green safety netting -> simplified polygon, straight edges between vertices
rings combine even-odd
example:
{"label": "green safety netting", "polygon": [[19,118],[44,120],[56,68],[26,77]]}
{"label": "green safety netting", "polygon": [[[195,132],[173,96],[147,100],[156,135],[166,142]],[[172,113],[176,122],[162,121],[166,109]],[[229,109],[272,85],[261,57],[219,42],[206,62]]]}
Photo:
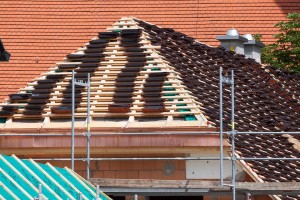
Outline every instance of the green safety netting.
{"label": "green safety netting", "polygon": [[81,200],[110,200],[110,198],[100,191],[99,196],[97,199],[96,189],[93,185],[68,168],[61,168],[55,167],[48,163],[46,164],[40,164],[30,159],[18,159],[15,155],[10,156],[2,155],[0,153],[0,200],[27,200],[38,199],[40,192],[39,188],[41,187],[42,197],[45,200],[79,200],[81,195]]}

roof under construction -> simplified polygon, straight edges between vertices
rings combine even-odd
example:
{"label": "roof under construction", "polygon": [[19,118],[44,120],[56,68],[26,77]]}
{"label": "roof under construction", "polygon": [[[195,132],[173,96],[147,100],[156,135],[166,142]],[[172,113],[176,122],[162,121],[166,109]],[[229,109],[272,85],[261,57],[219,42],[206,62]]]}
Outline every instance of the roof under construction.
{"label": "roof under construction", "polygon": [[[44,164],[40,164],[30,159],[28,160],[22,160],[13,155],[12,156],[0,155],[0,199],[3,200],[19,199],[26,200],[31,200],[42,195],[42,198],[50,200],[79,199],[81,194],[82,199],[89,200],[96,199],[96,188],[73,171],[67,168],[60,168],[52,166],[50,163]],[[101,200],[109,200],[110,198],[100,191],[99,196]]]}
{"label": "roof under construction", "polygon": [[[76,80],[87,81],[87,74],[91,73],[91,130],[101,132],[144,131],[217,130],[213,128],[208,128],[208,121],[217,126],[219,122],[219,67],[223,67],[225,74],[229,73],[232,68],[235,72],[236,126],[236,131],[300,131],[300,125],[300,90],[299,75],[280,70],[267,66],[262,66],[253,60],[220,47],[215,48],[201,43],[184,34],[168,28],[162,28],[138,19],[125,17],[119,20],[104,32],[100,32],[98,36],[94,38],[75,52],[68,55],[63,62],[59,62],[55,66],[17,93],[11,94],[9,99],[2,105],[1,116],[7,120],[2,127],[2,133],[34,131],[51,133],[68,131],[70,126],[71,110],[71,76],[74,69]],[[237,154],[241,157],[274,157],[299,158],[299,135],[249,135],[236,135]],[[244,162],[257,182],[300,182],[300,162],[296,160],[253,160]],[[75,86],[76,127],[81,130],[86,126],[87,96],[87,88],[82,86]],[[230,86],[224,86],[224,114],[225,130],[230,131]]]}
{"label": "roof under construction", "polygon": [[[92,126],[90,128],[108,126],[112,121],[111,128],[124,128],[136,126],[143,127],[142,123],[148,123],[150,127],[179,128],[178,120],[181,122],[180,126],[192,126],[196,128],[207,126],[207,120],[201,111],[201,105],[182,82],[180,75],[170,63],[159,52],[160,47],[152,45],[148,34],[131,18],[123,18],[105,32],[100,32],[97,38],[93,39],[73,53],[68,55],[64,61],[59,63],[47,72],[16,94],[10,94],[6,105],[2,105],[0,116],[14,121],[35,120],[37,125],[40,121],[40,128],[53,127],[52,121],[71,118],[72,88],[72,71],[77,82],[87,82],[90,73],[90,95]],[[79,119],[86,118],[88,96],[87,87],[80,85],[75,85],[75,118]],[[51,123],[45,123],[49,118]],[[10,128],[9,123],[4,128]],[[117,126],[116,122],[120,122]]]}

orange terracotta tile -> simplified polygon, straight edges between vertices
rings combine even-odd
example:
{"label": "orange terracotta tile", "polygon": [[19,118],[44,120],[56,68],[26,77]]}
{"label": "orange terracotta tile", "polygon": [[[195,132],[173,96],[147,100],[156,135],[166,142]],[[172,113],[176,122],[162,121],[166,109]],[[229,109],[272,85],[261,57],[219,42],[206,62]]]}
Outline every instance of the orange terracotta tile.
{"label": "orange terracotta tile", "polygon": [[103,178],[104,176],[104,171],[90,171],[90,176],[93,178]]}
{"label": "orange terracotta tile", "polygon": [[96,166],[98,170],[109,170],[110,168],[109,161],[101,161],[97,162],[97,165]]}
{"label": "orange terracotta tile", "polygon": [[121,164],[120,162],[122,170],[132,170],[133,168],[133,162],[135,161],[129,161],[131,160],[127,161],[121,161]]}
{"label": "orange terracotta tile", "polygon": [[109,169],[112,170],[121,170],[121,161],[109,161]]}
{"label": "orange terracotta tile", "polygon": [[154,160],[151,160],[147,161],[143,161],[144,169],[147,170],[151,170],[156,169],[156,161]]}
{"label": "orange terracotta tile", "polygon": [[139,160],[135,160],[137,161],[133,161],[133,164],[132,169],[135,170],[140,170],[144,169],[143,161]]}
{"label": "orange terracotta tile", "polygon": [[123,170],[119,170],[121,171],[116,171],[115,175],[117,179],[127,179],[128,178],[128,174],[127,171]]}
{"label": "orange terracotta tile", "polygon": [[116,178],[116,172],[114,171],[104,171],[103,178]]}
{"label": "orange terracotta tile", "polygon": [[163,174],[162,170],[151,170],[150,175],[152,180],[153,179],[162,179],[163,175]]}
{"label": "orange terracotta tile", "polygon": [[127,171],[127,175],[129,179],[138,179],[139,177],[139,172],[137,171]]}
{"label": "orange terracotta tile", "polygon": [[151,173],[150,172],[152,171],[148,170],[145,170],[137,172],[139,173],[139,179],[150,179],[151,177]]}

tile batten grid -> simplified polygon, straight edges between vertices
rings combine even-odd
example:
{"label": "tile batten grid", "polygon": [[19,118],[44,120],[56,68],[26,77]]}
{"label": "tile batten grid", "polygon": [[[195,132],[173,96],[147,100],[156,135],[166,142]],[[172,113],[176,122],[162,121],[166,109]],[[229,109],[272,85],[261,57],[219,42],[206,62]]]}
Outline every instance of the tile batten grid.
{"label": "tile batten grid", "polygon": [[[8,101],[4,107],[14,106],[14,110],[8,113],[3,111],[2,116],[14,119],[31,119],[29,120],[46,119],[39,127],[45,130],[55,124],[61,127],[68,127],[68,124],[53,122],[49,119],[61,119],[70,117],[70,70],[75,70],[75,78],[85,80],[84,76],[88,73],[91,73],[91,115],[94,120],[92,123],[92,128],[106,127],[106,128],[120,124],[116,127],[123,129],[127,127],[132,129],[144,126],[161,128],[166,127],[173,128],[178,127],[177,120],[181,117],[181,125],[196,127],[206,127],[207,120],[200,110],[201,106],[190,93],[182,83],[178,75],[173,68],[157,51],[160,47],[151,45],[146,33],[142,31],[137,44],[139,53],[132,48],[123,45],[119,35],[123,35],[122,31],[141,29],[132,18],[123,18],[102,34],[115,34],[116,38],[110,38],[106,40],[99,35],[100,38],[95,38],[88,43],[83,47],[79,48],[77,52],[70,54],[66,57],[65,61],[57,63],[57,67],[53,68],[36,81],[28,84],[28,87],[21,89],[21,93],[14,95],[15,99]],[[126,113],[120,113],[112,112],[107,108],[112,104],[111,101],[117,94],[122,100],[128,90],[122,88],[123,82],[115,82],[121,79],[130,80],[134,77],[133,81],[132,96],[133,101],[130,107],[130,111]],[[76,111],[75,116],[77,119],[86,117],[86,89],[79,86],[76,90]],[[166,117],[166,120],[161,120],[153,122],[137,122],[137,119],[143,117]],[[113,120],[111,124],[104,117],[129,117],[128,121],[122,120],[116,123],[115,122],[119,120]],[[147,103],[146,99],[155,99],[154,93],[156,92],[160,96],[162,104],[153,102]],[[142,61],[141,71],[134,71],[135,67],[141,59],[140,54],[145,54],[145,61]],[[16,126],[7,123],[4,128],[15,128]],[[150,112],[145,112],[146,104],[153,110]],[[33,102],[32,98],[37,99],[32,106],[26,104]],[[146,89],[153,92],[146,96],[146,90]],[[27,109],[32,110],[29,114],[25,115]],[[131,60],[137,60],[130,64],[129,61]],[[120,89],[114,85],[121,85]],[[162,111],[156,110],[163,107]],[[81,128],[82,122],[78,121]],[[156,89],[151,87],[162,87]],[[126,53],[126,49],[131,50]]]}
{"label": "tile batten grid", "polygon": [[[91,110],[92,122],[90,127],[93,134],[93,142],[94,154],[127,153],[131,155],[137,152],[144,153],[169,153],[170,151],[182,154],[208,147],[217,148],[218,144],[218,136],[214,134],[203,135],[201,140],[195,139],[198,137],[185,137],[184,134],[171,136],[165,135],[170,131],[178,132],[183,131],[200,131],[211,132],[215,131],[216,127],[207,127],[207,120],[201,111],[201,105],[181,81],[171,64],[164,59],[159,53],[160,46],[152,45],[148,39],[148,35],[143,30],[137,39],[121,37],[127,32],[138,32],[142,30],[132,18],[123,18],[104,32],[99,33],[99,37],[93,39],[76,52],[69,54],[63,62],[59,62],[56,67],[51,68],[49,72],[45,73],[33,83],[29,83],[27,88],[21,88],[21,101],[8,101],[5,106],[12,105],[18,108],[3,126],[2,133],[22,133],[51,134],[51,137],[43,139],[38,136],[32,135],[31,139],[25,140],[16,136],[9,144],[15,147],[18,154],[34,155],[68,155],[69,147],[69,131],[71,126],[70,117],[70,92],[71,70],[75,71],[75,78],[84,81],[87,72],[91,72]],[[85,88],[79,87],[76,90],[76,99],[75,128],[76,134],[84,136],[86,129],[86,116],[87,96]],[[23,111],[32,95],[40,92],[49,94],[49,100],[44,104],[41,111],[32,115],[24,115]],[[109,106],[114,103],[127,103],[129,98],[130,105],[129,112],[112,111]],[[76,152],[82,155],[85,151],[85,137],[76,137]],[[122,136],[113,134],[101,136],[103,132],[107,133],[124,132],[150,132],[147,136],[129,135]],[[29,148],[34,146],[38,149],[44,149],[39,152],[33,149],[23,152],[24,148]],[[157,136],[151,134],[151,132],[162,132],[159,141]],[[44,85],[53,80],[50,88]],[[2,150],[8,151],[8,146],[4,145]],[[2,144],[10,141],[3,138]],[[145,103],[150,104],[150,108],[145,107]],[[20,145],[14,142],[23,140]],[[60,137],[54,134],[66,134]],[[175,152],[174,145],[179,145]],[[143,62],[136,62],[142,58]],[[224,142],[227,148],[229,143]],[[35,95],[37,99],[40,95]]]}

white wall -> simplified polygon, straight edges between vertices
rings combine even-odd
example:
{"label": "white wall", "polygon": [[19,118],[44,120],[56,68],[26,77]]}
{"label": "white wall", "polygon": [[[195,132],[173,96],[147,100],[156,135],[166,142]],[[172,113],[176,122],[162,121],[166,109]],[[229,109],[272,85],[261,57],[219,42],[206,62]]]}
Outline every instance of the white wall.
{"label": "white wall", "polygon": [[[219,179],[220,175],[220,161],[218,160],[190,160],[186,161],[186,178],[189,179]],[[232,174],[231,161],[229,160],[224,160],[224,178],[228,180],[231,180],[231,172]],[[240,166],[236,163],[236,178],[237,180],[242,179],[244,178],[245,174]],[[219,157],[219,154],[191,154],[190,157]],[[229,157],[228,154],[224,154],[224,157]]]}

